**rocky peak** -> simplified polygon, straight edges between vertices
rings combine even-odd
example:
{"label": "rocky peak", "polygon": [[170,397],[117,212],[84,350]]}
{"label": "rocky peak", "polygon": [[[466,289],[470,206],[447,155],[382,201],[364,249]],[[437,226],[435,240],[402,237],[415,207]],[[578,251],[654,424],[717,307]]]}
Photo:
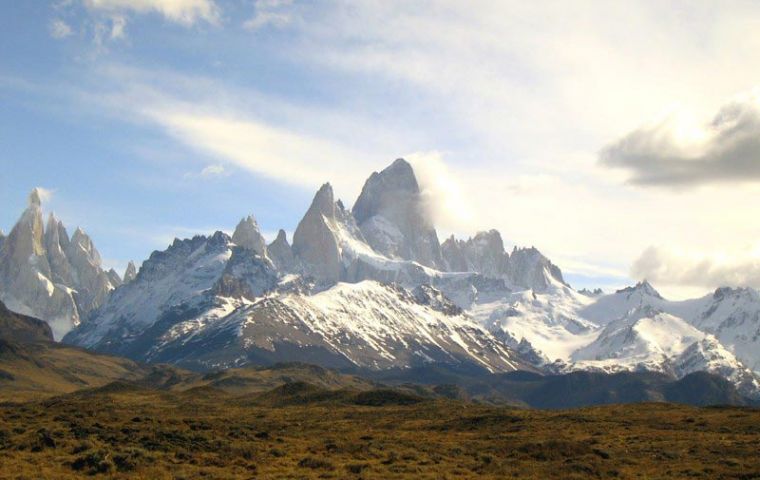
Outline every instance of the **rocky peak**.
{"label": "rocky peak", "polygon": [[28,199],[28,203],[29,207],[41,207],[41,192],[39,188],[34,188],[29,195]]}
{"label": "rocky peak", "polygon": [[137,274],[136,266],[133,261],[129,261],[124,274],[123,279],[123,283],[127,283],[132,281],[136,278]]}
{"label": "rocky peak", "polygon": [[630,294],[638,293],[645,296],[650,296],[659,299],[663,299],[659,292],[645,279],[645,280],[639,282],[634,286],[624,288],[616,291],[616,293],[628,294],[630,297]]}
{"label": "rocky peak", "polygon": [[333,189],[329,182],[322,185],[315,195],[311,205],[306,215],[318,213],[328,218],[335,218],[335,205]]}
{"label": "rocky peak", "polygon": [[381,172],[374,172],[365,183],[360,195],[352,209],[353,216],[367,241],[375,250],[388,256],[416,261],[424,265],[443,269],[440,246],[435,229],[426,210],[414,172],[410,164],[402,159],[398,159]]}
{"label": "rocky peak", "polygon": [[600,288],[596,288],[592,290],[588,288],[583,288],[577,292],[588,297],[594,298],[597,297],[604,295],[604,291]]}
{"label": "rocky peak", "polygon": [[69,247],[66,253],[72,263],[78,258],[94,267],[100,267],[101,263],[101,258],[99,253],[91,239],[84,231],[81,227],[78,226],[71,238]]}
{"label": "rocky peak", "polygon": [[502,238],[499,232],[492,228],[491,230],[478,232],[472,240],[472,243],[481,249],[500,254],[505,252]]}
{"label": "rocky peak", "polygon": [[537,249],[535,247],[525,248],[519,248],[515,247],[509,257],[507,268],[507,275],[511,282],[517,287],[528,288],[539,291],[545,290],[553,281],[566,285],[560,269],[555,265]]}
{"label": "rocky peak", "polygon": [[342,271],[340,248],[332,225],[336,217],[336,208],[331,184],[325,183],[317,192],[310,207],[298,225],[293,237],[292,253],[301,260],[309,273],[320,279],[329,283],[337,282],[340,278]]}
{"label": "rocky peak", "polygon": [[11,231],[6,241],[8,242],[8,250],[12,249],[14,254],[18,260],[23,260],[27,258],[31,255],[39,256],[43,256],[45,252],[44,247],[44,229],[39,191],[35,188],[30,194],[28,200],[28,204],[20,219]]}
{"label": "rocky peak", "polygon": [[100,267],[100,258],[90,240],[80,229],[75,236],[76,244],[71,242],[61,221],[52,214],[47,219],[47,229],[43,228],[43,222],[40,189],[35,189],[29,194],[27,207],[5,242],[0,255],[0,299],[12,309],[47,321],[58,338],[78,323],[81,315],[87,313],[101,302],[112,286],[106,274]]}
{"label": "rocky peak", "polygon": [[295,259],[285,231],[280,229],[274,241],[267,246],[268,255],[277,268],[283,271],[288,272],[293,270],[295,266]]}
{"label": "rocky peak", "polygon": [[252,251],[261,256],[266,256],[266,243],[264,238],[261,234],[258,224],[253,216],[250,215],[240,220],[233,234],[232,240],[236,245]]}
{"label": "rocky peak", "polygon": [[273,288],[277,282],[277,274],[272,263],[268,258],[260,256],[252,256],[247,249],[238,246],[233,248],[230,258],[226,263],[223,273],[213,288],[214,293],[221,296],[254,300]]}
{"label": "rocky peak", "polygon": [[70,244],[68,235],[62,223],[57,219],[53,213],[50,213],[45,232],[44,241],[51,272],[51,280],[55,283],[71,286],[73,288],[75,284],[72,274],[71,265],[65,253]]}
{"label": "rocky peak", "polygon": [[284,229],[279,229],[276,237],[274,241],[273,240],[273,244],[285,244],[289,246],[289,243],[287,239],[287,234]]}
{"label": "rocky peak", "polygon": [[232,241],[230,237],[223,232],[217,231],[212,236],[198,235],[188,239],[175,238],[171,245],[165,250],[152,252],[148,259],[141,266],[139,273],[141,280],[153,281],[170,276],[185,265],[189,265],[193,263],[188,261],[190,257],[196,257],[211,253],[224,254],[230,250]]}
{"label": "rocky peak", "polygon": [[747,300],[756,301],[760,298],[760,293],[756,290],[746,287],[740,287],[736,288],[728,287],[718,287],[713,294],[713,300],[720,301],[729,298],[746,298]]}
{"label": "rocky peak", "polygon": [[474,271],[489,277],[499,278],[507,274],[507,264],[509,256],[505,251],[500,233],[496,230],[480,231],[473,237],[465,241],[457,240],[452,236],[444,242],[441,248],[442,255],[450,271]]}

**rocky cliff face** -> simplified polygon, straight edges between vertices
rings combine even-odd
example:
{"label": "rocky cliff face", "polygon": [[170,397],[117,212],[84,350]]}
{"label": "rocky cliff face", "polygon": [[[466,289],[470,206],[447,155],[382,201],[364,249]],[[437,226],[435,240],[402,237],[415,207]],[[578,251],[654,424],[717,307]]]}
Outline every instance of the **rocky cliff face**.
{"label": "rocky cliff face", "polygon": [[449,271],[460,272],[477,272],[490,277],[499,277],[507,274],[509,257],[505,250],[501,236],[496,229],[477,233],[474,237],[467,240],[456,240],[453,235],[446,240],[442,246],[443,257]]}
{"label": "rocky cliff face", "polygon": [[353,215],[369,245],[378,252],[388,257],[415,261],[429,267],[443,269],[440,244],[434,227],[423,202],[418,183],[411,165],[403,159],[397,159],[393,164],[380,172],[374,172],[366,182],[352,210]]}
{"label": "rocky cliff face", "polygon": [[42,211],[39,193],[36,189],[30,194],[28,206],[0,249],[0,298],[11,310],[42,319],[50,324],[56,337],[59,338],[79,323],[81,318],[102,304],[108,294],[115,286],[107,273],[102,270],[100,256],[89,237],[79,228],[70,240],[63,224],[51,214],[47,223],[47,228],[43,228]]}
{"label": "rocky cliff face", "polygon": [[241,220],[238,224],[232,236],[232,241],[239,246],[247,249],[262,257],[267,255],[267,249],[266,242],[260,231],[258,224],[253,216],[249,216]]}
{"label": "rocky cliff face", "polygon": [[284,272],[293,272],[299,269],[290,244],[288,242],[286,233],[284,230],[280,229],[275,240],[267,247],[269,257],[277,268]]}
{"label": "rocky cliff face", "polygon": [[342,273],[342,266],[337,225],[336,207],[332,188],[330,184],[326,182],[317,192],[310,207],[298,225],[294,234],[292,250],[295,255],[302,260],[308,273],[331,284],[339,281]]}

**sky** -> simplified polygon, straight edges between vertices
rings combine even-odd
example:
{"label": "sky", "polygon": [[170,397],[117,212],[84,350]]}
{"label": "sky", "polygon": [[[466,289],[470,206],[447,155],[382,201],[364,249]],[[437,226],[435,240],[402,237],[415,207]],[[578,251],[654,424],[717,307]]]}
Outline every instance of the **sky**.
{"label": "sky", "polygon": [[498,228],[508,246],[536,246],[561,268],[572,286],[614,289],[646,278],[671,299],[703,294],[721,285],[760,287],[760,221],[756,215],[760,184],[760,6],[757,2],[460,1],[116,0],[0,1],[0,227],[7,233],[20,215],[32,187],[45,188],[45,211],[55,211],[72,232],[79,225],[91,235],[107,266],[123,270],[129,260],[140,262],[175,238],[232,229],[240,218],[252,213],[270,239],[280,227],[292,233],[319,186],[329,180],[344,203],[352,204],[369,174],[402,157],[412,161],[442,238],[452,234],[463,239],[482,229]]}

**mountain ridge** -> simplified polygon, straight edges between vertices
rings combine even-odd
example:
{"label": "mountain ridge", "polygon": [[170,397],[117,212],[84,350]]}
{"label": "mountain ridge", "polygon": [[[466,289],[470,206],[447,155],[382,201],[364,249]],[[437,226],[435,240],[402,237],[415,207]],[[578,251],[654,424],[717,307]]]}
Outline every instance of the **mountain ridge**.
{"label": "mountain ridge", "polygon": [[[283,230],[267,245],[253,214],[242,217],[231,236],[222,232],[175,241],[165,250],[153,252],[138,271],[131,262],[119,286],[112,272],[101,272],[114,288],[102,295],[76,296],[97,305],[65,338],[66,342],[143,361],[168,362],[199,370],[298,360],[339,368],[383,369],[437,364],[473,363],[495,372],[519,369],[568,372],[580,370],[618,371],[647,369],[680,376],[703,370],[722,375],[748,395],[758,392],[755,330],[760,322],[760,296],[750,290],[719,289],[711,296],[684,302],[669,302],[646,281],[605,296],[602,292],[576,292],[564,279],[562,271],[535,247],[506,249],[498,230],[483,230],[463,241],[452,236],[441,242],[426,210],[413,168],[399,158],[386,168],[369,176],[351,211],[337,198],[329,182],[319,188],[289,242]],[[42,229],[38,194],[22,217],[29,248],[51,264],[99,266],[100,259],[90,239],[78,229],[70,240],[60,222],[51,215],[47,229]],[[50,275],[62,282],[74,281],[65,269],[50,267]],[[674,350],[652,337],[655,331],[681,345]],[[72,242],[83,255],[65,255]],[[634,310],[650,312],[646,318],[632,318]],[[613,341],[619,328],[627,342]]]}

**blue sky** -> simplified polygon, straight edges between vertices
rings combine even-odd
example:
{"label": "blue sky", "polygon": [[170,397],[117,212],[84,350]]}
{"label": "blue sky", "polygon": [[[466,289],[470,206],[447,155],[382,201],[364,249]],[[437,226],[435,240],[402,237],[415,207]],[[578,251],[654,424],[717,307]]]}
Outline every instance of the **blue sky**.
{"label": "blue sky", "polygon": [[760,286],[760,227],[751,198],[757,198],[757,147],[746,138],[757,138],[759,62],[757,55],[760,9],[752,2],[571,2],[454,2],[238,0],[66,0],[60,1],[1,2],[0,11],[0,227],[7,233],[24,207],[29,190],[40,185],[51,192],[43,207],[61,217],[72,231],[78,224],[91,234],[107,265],[122,269],[131,258],[139,262],[176,237],[232,228],[242,216],[253,212],[265,232],[292,231],[321,183],[330,181],[347,204],[352,204],[365,178],[401,155],[412,159],[441,231],[464,237],[484,228],[499,228],[507,245],[536,245],[561,267],[573,285],[614,288],[645,277],[674,297],[701,292],[725,283]]}

